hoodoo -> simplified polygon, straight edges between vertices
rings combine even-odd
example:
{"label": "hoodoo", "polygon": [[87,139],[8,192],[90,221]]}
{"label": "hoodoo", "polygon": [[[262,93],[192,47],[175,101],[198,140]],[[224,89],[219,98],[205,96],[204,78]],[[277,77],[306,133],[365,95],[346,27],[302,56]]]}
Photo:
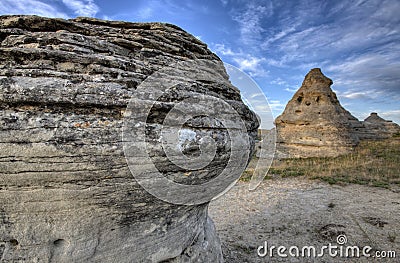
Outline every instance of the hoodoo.
{"label": "hoodoo", "polygon": [[357,129],[356,133],[357,133],[360,139],[386,139],[391,137],[396,134],[400,134],[400,126],[397,124],[389,120],[386,120],[377,115],[379,114],[374,112],[362,122],[363,128],[361,129]]}
{"label": "hoodoo", "polygon": [[288,103],[283,113],[275,121],[278,136],[277,143],[277,150],[283,153],[290,157],[324,157],[337,156],[351,151],[358,142],[358,136],[353,133],[354,126],[360,125],[359,121],[340,105],[335,93],[330,88],[333,82],[323,74],[319,68],[313,68],[306,76],[300,88]]}

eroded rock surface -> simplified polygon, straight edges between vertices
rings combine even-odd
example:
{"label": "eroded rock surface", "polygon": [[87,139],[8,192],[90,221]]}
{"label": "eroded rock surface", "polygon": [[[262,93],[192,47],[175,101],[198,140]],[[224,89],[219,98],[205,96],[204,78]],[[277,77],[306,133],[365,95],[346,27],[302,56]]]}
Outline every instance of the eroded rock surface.
{"label": "eroded rock surface", "polygon": [[331,90],[332,80],[323,75],[320,69],[316,68],[310,71],[306,76],[300,88],[288,103],[283,113],[275,121],[278,136],[277,143],[277,150],[291,157],[337,156],[351,151],[357,144],[359,140],[358,136],[353,132],[354,127],[358,126],[362,126],[360,122],[346,110],[342,107],[337,98],[335,93]]}
{"label": "eroded rock surface", "polygon": [[[165,176],[179,183],[198,184],[215,177],[226,165],[229,154],[229,136],[220,124],[203,116],[188,123],[186,128],[196,135],[196,139],[206,135],[215,139],[217,147],[216,157],[209,166],[190,173],[172,164],[161,151],[157,140],[163,116],[183,98],[198,94],[206,94],[224,100],[237,110],[244,122],[253,148],[258,124],[255,115],[242,103],[238,90],[230,84],[222,62],[199,40],[174,25],[155,23],[132,23],[81,18],[71,20],[53,19],[31,16],[1,16],[0,21],[0,243],[0,262],[158,262],[162,261],[185,262],[222,262],[220,245],[212,223],[207,215],[207,204],[189,206],[172,204],[162,201],[147,193],[134,179],[128,168],[123,151],[121,134],[126,106],[140,83],[158,70],[175,62],[197,59],[207,60],[215,66],[209,71],[206,79],[197,79],[186,85],[174,87],[156,103],[148,120],[148,153]],[[189,142],[188,152],[197,152],[196,143]]]}
{"label": "eroded rock surface", "polygon": [[363,127],[355,130],[355,132],[359,137],[361,139],[370,139],[374,140],[379,139],[386,139],[391,137],[396,134],[400,134],[400,126],[392,121],[383,119],[376,113],[371,113],[365,120],[361,122]]}

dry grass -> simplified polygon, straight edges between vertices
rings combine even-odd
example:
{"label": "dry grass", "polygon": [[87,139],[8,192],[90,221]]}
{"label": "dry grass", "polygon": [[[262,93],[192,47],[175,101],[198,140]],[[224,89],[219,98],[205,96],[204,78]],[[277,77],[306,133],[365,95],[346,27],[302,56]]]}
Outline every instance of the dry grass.
{"label": "dry grass", "polygon": [[[275,176],[285,177],[298,176],[304,176],[313,179],[319,179],[332,184],[341,184],[354,183],[388,188],[392,184],[400,185],[400,137],[394,137],[390,139],[379,141],[362,141],[353,153],[333,158],[303,158],[274,161],[267,178]],[[249,168],[242,176],[242,180],[249,180],[252,173],[251,163]]]}

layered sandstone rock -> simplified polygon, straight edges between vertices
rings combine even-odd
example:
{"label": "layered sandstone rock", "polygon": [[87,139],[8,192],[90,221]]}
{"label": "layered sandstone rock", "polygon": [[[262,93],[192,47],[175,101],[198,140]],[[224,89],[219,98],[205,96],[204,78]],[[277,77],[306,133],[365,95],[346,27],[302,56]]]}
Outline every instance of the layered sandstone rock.
{"label": "layered sandstone rock", "polygon": [[376,113],[371,113],[370,116],[365,119],[362,123],[362,128],[355,128],[355,132],[360,139],[370,139],[374,140],[379,139],[386,139],[391,137],[396,134],[400,134],[400,126],[392,121],[383,119]]}
{"label": "layered sandstone rock", "polygon": [[[229,157],[229,136],[220,123],[203,116],[187,122],[185,129],[192,136],[180,145],[196,152],[196,142],[206,135],[215,139],[217,150],[211,165],[189,172],[171,163],[160,149],[160,127],[163,118],[176,103],[197,94],[212,96],[228,103],[241,115],[240,119],[232,118],[232,123],[244,122],[247,130],[243,136],[252,147],[258,125],[255,115],[242,103],[238,90],[230,84],[222,62],[201,42],[176,26],[158,23],[132,23],[81,18],[71,20],[53,19],[30,16],[1,16],[0,22],[0,262],[9,262],[218,262],[222,261],[220,245],[212,223],[207,215],[207,203],[195,205],[175,205],[159,200],[145,191],[134,179],[129,169],[124,155],[122,139],[123,118],[129,101],[142,81],[158,70],[175,62],[202,59],[208,61],[208,65],[182,70],[179,75],[184,77],[188,71],[202,71],[203,77],[182,85],[175,86],[156,102],[148,118],[146,134],[148,141],[148,148],[138,148],[139,154],[149,154],[160,171],[172,180],[189,185],[202,183],[215,177],[227,164]],[[144,162],[140,172],[147,172]]]}
{"label": "layered sandstone rock", "polygon": [[331,90],[332,80],[323,75],[320,69],[316,68],[310,71],[306,76],[300,88],[288,103],[282,115],[278,116],[275,122],[278,136],[277,143],[277,150],[291,157],[337,156],[351,151],[357,144],[359,139],[357,135],[353,133],[353,128],[361,125],[359,121],[340,105],[335,93]]}

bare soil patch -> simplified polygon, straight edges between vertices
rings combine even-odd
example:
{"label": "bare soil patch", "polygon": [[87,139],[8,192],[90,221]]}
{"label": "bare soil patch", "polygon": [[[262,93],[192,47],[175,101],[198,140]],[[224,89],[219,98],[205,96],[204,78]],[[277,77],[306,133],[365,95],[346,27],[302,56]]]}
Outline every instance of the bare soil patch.
{"label": "bare soil patch", "polygon": [[338,235],[344,235],[348,238],[346,245],[363,247],[368,245],[374,250],[396,251],[397,255],[396,259],[379,260],[379,262],[400,262],[400,193],[396,190],[353,184],[343,186],[339,185],[333,185],[315,180],[310,180],[303,177],[266,179],[255,191],[249,191],[247,182],[241,181],[222,197],[211,202],[209,212],[211,217],[214,221],[222,243],[225,262],[345,262],[376,262],[371,258],[334,258],[327,256],[320,258],[292,258],[266,257],[262,258],[257,255],[257,248],[266,241],[269,245],[280,246],[314,246],[319,248],[330,243],[336,246],[336,239]]}

